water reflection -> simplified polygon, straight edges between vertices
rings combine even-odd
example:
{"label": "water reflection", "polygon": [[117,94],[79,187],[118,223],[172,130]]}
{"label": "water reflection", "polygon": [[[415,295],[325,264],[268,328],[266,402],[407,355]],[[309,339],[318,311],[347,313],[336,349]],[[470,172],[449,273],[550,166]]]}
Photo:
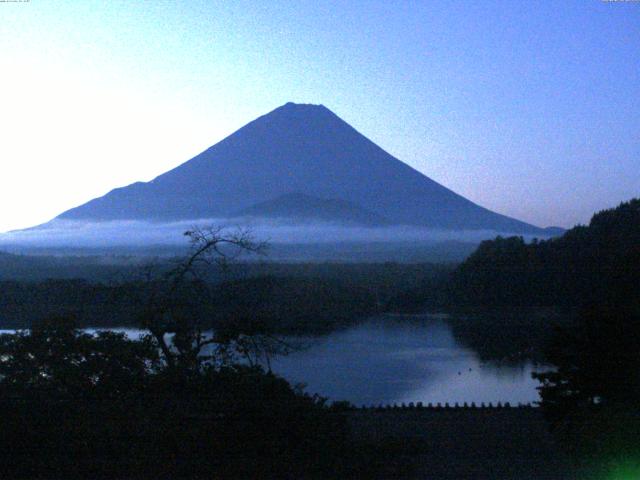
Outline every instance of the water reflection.
{"label": "water reflection", "polygon": [[[316,393],[334,400],[347,400],[359,405],[371,405],[415,402],[434,403],[509,402],[513,404],[538,401],[537,382],[530,377],[535,368],[532,362],[499,366],[494,363],[483,363],[477,354],[461,345],[455,338],[450,327],[443,318],[426,315],[412,316],[381,316],[361,325],[320,337],[294,337],[287,340],[305,347],[286,356],[274,358],[271,363],[273,370],[293,383],[304,383],[309,393]],[[125,333],[132,338],[137,338],[145,332],[135,329],[113,329]]]}
{"label": "water reflection", "polygon": [[529,361],[514,367],[483,364],[475,353],[457,343],[449,326],[445,322],[425,316],[413,316],[411,320],[394,317],[380,317],[362,325],[321,338],[312,343],[308,349],[275,359],[272,363],[274,370],[292,382],[304,382],[309,392],[315,392],[335,400],[348,400],[357,404],[401,403],[416,402],[431,403],[496,402],[526,403],[538,400],[535,381],[530,377],[534,367]]}

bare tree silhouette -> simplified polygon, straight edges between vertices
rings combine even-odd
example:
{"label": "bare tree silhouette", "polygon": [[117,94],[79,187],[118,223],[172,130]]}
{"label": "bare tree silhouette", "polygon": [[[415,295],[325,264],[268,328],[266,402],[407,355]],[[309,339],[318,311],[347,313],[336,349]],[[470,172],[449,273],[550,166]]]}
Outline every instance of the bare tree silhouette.
{"label": "bare tree silhouette", "polygon": [[[207,319],[195,313],[192,306],[205,303],[209,294],[206,278],[211,269],[226,269],[229,263],[245,254],[263,255],[267,247],[266,243],[256,240],[249,229],[240,229],[230,231],[222,226],[191,229],[184,234],[190,241],[190,250],[186,256],[178,260],[173,267],[163,272],[148,267],[145,271],[145,294],[142,299],[143,305],[139,323],[142,328],[146,329],[159,348],[166,365],[170,368],[198,369],[205,362],[228,362],[235,351],[255,360],[256,351],[250,345],[265,351],[270,346],[258,338],[249,339],[255,332],[231,331],[227,328],[224,332],[211,333]],[[239,326],[247,327],[247,322],[239,322]]]}

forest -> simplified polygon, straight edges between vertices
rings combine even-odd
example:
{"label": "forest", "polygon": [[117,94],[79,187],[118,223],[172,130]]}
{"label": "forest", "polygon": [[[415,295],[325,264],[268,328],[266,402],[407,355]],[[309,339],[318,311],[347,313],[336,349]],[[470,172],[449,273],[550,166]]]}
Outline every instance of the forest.
{"label": "forest", "polygon": [[499,238],[482,242],[476,251],[457,267],[450,280],[450,296],[458,305],[507,306],[578,306],[587,301],[597,303],[623,302],[637,302],[640,295],[640,199],[634,199],[615,208],[596,213],[587,226],[575,226],[560,237],[527,243],[520,237]]}

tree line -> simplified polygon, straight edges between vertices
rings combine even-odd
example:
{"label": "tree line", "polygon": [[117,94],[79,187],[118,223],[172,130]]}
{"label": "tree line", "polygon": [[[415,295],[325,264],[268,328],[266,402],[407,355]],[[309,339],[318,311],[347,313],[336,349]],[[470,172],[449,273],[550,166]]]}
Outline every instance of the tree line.
{"label": "tree line", "polygon": [[640,296],[640,211],[640,199],[634,199],[615,208],[595,213],[588,226],[576,226],[559,237],[546,240],[534,240],[528,243],[521,237],[498,238],[482,242],[476,251],[454,270],[448,286],[450,302],[461,305],[505,306],[524,305],[548,306],[552,305],[579,306],[587,301],[600,303],[627,302],[637,300]]}
{"label": "tree line", "polygon": [[527,243],[520,237],[500,238],[482,243],[476,252],[454,271],[449,288],[453,298],[462,304],[497,306],[532,305],[562,305],[571,309],[569,320],[559,325],[545,350],[545,361],[553,366],[552,370],[534,375],[540,382],[541,405],[554,429],[585,469],[585,478],[603,478],[608,475],[612,478],[634,478],[640,475],[640,199],[634,199],[615,208],[596,213],[588,225],[575,227],[558,238]]}

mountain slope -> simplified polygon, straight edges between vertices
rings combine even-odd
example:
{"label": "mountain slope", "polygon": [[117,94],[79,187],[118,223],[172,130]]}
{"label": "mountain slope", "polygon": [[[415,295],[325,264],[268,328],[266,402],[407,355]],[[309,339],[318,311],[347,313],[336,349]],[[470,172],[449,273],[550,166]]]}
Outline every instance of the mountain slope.
{"label": "mountain slope", "polygon": [[398,224],[417,225],[455,230],[482,229],[533,234],[542,233],[541,229],[517,220],[492,212],[473,203],[430,179],[387,153],[323,106],[288,103],[246,125],[231,135],[189,161],[147,183],[135,183],[63,213],[59,218],[89,220],[135,219],[161,221],[226,217],[251,206],[284,195],[296,192],[315,197],[336,199],[349,202]]}

